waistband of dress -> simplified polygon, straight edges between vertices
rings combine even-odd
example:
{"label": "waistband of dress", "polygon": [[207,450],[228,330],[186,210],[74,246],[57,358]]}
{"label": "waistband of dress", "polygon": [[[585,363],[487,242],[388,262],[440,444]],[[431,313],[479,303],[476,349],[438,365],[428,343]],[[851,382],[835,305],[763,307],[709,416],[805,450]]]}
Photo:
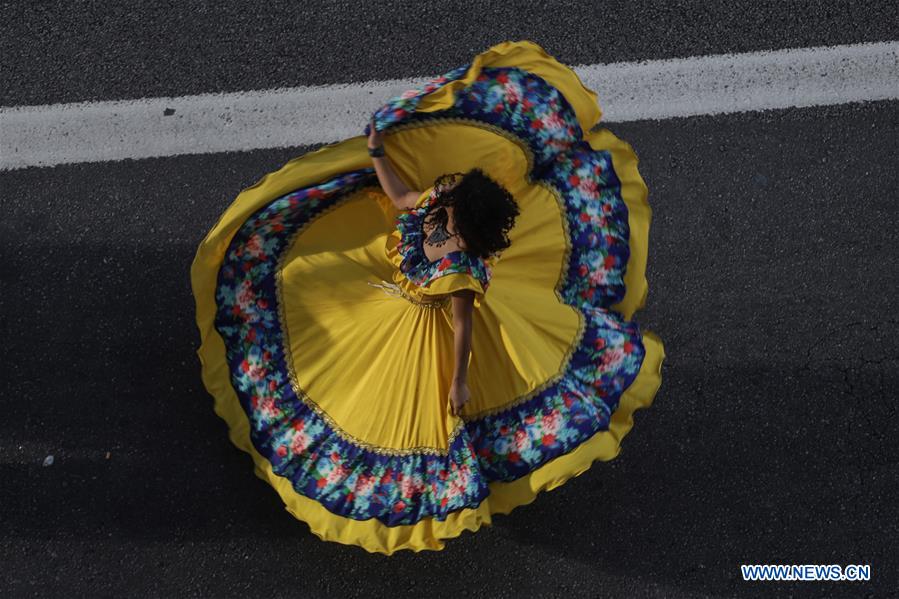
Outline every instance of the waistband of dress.
{"label": "waistband of dress", "polygon": [[367,284],[371,286],[381,288],[383,292],[389,296],[404,299],[417,306],[428,309],[443,309],[448,307],[450,302],[450,297],[445,297],[439,300],[431,301],[424,301],[416,299],[405,292],[400,286],[395,283],[386,281],[382,279],[380,284],[378,284],[367,281]]}

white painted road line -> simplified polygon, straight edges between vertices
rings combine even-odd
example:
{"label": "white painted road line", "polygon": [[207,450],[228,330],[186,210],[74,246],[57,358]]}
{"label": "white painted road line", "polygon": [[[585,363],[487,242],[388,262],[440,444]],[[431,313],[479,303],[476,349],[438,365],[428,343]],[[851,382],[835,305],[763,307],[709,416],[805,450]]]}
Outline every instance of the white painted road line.
{"label": "white painted road line", "polygon": [[617,122],[826,105],[899,98],[899,42],[890,42],[705,56],[642,62],[583,66],[575,68],[586,86],[597,91],[604,114],[603,121]]}
{"label": "white painted road line", "polygon": [[[427,81],[427,77],[351,84],[302,87],[248,92],[0,108],[0,170],[39,166],[299,146],[332,142],[361,134],[369,115],[391,97]],[[899,98],[899,42],[888,42],[695,57],[641,62],[574,66],[587,88],[596,90],[604,112],[603,123],[824,105]]]}

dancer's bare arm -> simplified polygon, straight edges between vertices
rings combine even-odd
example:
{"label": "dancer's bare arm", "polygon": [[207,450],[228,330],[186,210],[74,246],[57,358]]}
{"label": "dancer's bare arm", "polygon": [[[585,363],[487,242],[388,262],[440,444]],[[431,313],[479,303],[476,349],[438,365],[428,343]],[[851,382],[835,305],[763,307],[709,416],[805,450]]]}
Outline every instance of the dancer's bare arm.
{"label": "dancer's bare arm", "polygon": [[454,328],[454,347],[455,363],[453,380],[449,396],[451,411],[454,415],[459,416],[461,409],[470,398],[470,394],[467,384],[468,364],[471,345],[472,317],[474,292],[470,290],[461,290],[452,294],[452,308]]}
{"label": "dancer's bare arm", "polygon": [[[414,207],[422,192],[410,189],[399,177],[390,162],[389,157],[385,155],[381,157],[371,157],[380,184],[382,188],[397,208],[407,210]],[[367,145],[371,149],[383,144],[383,133],[375,129],[374,118],[370,124],[370,132]]]}

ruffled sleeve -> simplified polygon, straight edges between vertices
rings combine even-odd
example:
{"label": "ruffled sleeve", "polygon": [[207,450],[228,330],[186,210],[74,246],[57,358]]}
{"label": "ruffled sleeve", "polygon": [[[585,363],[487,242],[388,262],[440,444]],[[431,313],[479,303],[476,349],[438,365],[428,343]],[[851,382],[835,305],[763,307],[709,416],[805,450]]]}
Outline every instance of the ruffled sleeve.
{"label": "ruffled sleeve", "polygon": [[424,190],[419,196],[413,209],[416,209],[421,207],[429,197],[434,190],[433,186]]}

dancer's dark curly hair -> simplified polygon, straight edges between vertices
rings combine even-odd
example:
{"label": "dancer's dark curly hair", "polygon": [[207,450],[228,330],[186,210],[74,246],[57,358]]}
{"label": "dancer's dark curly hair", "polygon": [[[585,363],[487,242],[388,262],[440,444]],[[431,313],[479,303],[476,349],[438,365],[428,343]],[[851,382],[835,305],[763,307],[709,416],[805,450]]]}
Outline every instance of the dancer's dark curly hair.
{"label": "dancer's dark curly hair", "polygon": [[[511,193],[478,168],[474,168],[465,173],[450,173],[442,175],[435,180],[435,198],[425,219],[430,226],[435,220],[446,227],[448,216],[446,210],[438,208],[442,206],[452,206],[455,226],[464,241],[468,252],[485,259],[511,245],[508,234],[520,213],[519,208]],[[457,184],[450,188],[457,180]]]}

